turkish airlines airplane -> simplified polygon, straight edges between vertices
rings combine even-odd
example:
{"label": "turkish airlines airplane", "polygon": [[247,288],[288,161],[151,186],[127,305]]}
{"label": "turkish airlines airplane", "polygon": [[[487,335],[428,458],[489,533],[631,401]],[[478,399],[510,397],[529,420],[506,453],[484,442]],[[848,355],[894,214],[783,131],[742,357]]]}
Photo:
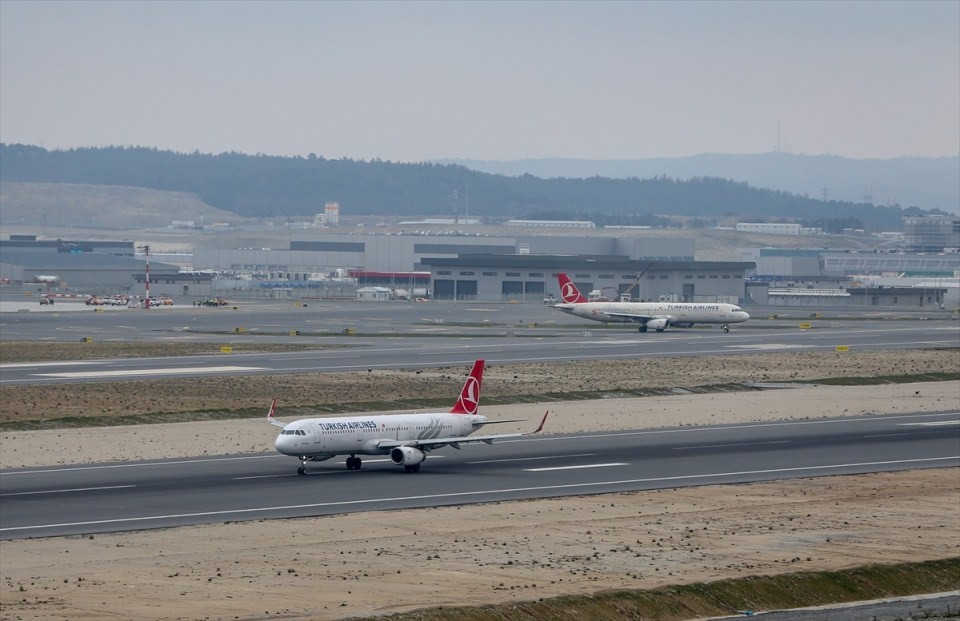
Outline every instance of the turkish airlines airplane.
{"label": "turkish airlines airplane", "polygon": [[683,328],[687,328],[697,324],[722,324],[723,332],[729,332],[729,324],[746,322],[751,316],[736,305],[724,303],[623,302],[589,302],[565,273],[559,273],[558,278],[563,302],[551,307],[572,315],[595,321],[617,323],[638,323],[640,332],[647,332],[650,328],[662,333],[668,326]]}
{"label": "turkish airlines airplane", "polygon": [[325,418],[306,418],[287,424],[275,419],[276,399],[274,399],[267,416],[269,423],[283,428],[275,442],[276,450],[282,454],[297,457],[302,461],[297,473],[304,476],[306,461],[324,461],[339,455],[349,455],[345,466],[350,470],[359,470],[362,462],[358,455],[389,455],[393,463],[404,467],[406,472],[418,472],[428,452],[450,445],[459,450],[461,444],[480,442],[490,444],[496,440],[519,437],[537,433],[542,430],[549,412],[545,413],[538,427],[530,432],[493,435],[470,435],[485,425],[519,421],[515,420],[491,421],[477,413],[485,360],[476,360],[453,408],[445,413],[423,413]]}

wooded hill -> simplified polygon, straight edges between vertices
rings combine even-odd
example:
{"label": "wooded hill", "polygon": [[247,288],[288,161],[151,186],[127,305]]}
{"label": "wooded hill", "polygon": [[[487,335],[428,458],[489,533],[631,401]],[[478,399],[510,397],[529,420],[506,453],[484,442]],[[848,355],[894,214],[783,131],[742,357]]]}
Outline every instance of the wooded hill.
{"label": "wooded hill", "polygon": [[924,211],[836,201],[822,201],[717,178],[704,177],[681,181],[664,177],[615,179],[596,177],[584,179],[543,179],[527,175],[512,177],[477,172],[458,165],[374,161],[330,160],[320,157],[281,157],[264,155],[181,153],[138,147],[114,147],[49,150],[31,145],[0,144],[0,182],[66,183],[127,186],[193,193],[209,205],[246,217],[308,216],[322,212],[325,201],[340,202],[343,212],[358,215],[409,216],[465,216],[485,218],[492,221],[515,218],[588,219],[601,224],[665,224],[661,216],[697,217],[703,226],[718,218],[734,216],[741,221],[796,221],[830,230],[849,226],[871,230],[902,230],[901,215]]}

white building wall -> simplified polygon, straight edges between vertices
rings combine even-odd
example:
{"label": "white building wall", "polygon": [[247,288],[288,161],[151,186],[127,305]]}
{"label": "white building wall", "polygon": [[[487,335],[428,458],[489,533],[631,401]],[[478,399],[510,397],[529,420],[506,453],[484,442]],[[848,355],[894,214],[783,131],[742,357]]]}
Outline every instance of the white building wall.
{"label": "white building wall", "polygon": [[737,223],[736,228],[737,232],[759,233],[785,235],[799,235],[801,232],[801,225],[796,223]]}

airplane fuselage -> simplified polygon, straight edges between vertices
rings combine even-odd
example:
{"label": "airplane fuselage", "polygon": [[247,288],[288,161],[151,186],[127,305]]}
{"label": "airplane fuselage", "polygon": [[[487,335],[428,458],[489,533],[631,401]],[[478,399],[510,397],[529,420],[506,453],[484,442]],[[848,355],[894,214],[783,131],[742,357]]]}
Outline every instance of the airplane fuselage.
{"label": "airplane fuselage", "polygon": [[[486,416],[440,413],[408,414],[328,418],[306,418],[287,424],[276,438],[275,445],[277,451],[286,455],[303,457],[317,461],[345,454],[388,455],[398,442],[410,442],[430,440],[438,438],[465,438],[488,422]],[[384,441],[389,442],[389,446],[381,446]]]}
{"label": "airplane fuselage", "polygon": [[[694,324],[727,324],[745,322],[750,316],[738,306],[726,303],[654,303],[632,302],[585,302],[583,303],[563,303],[552,306],[553,308],[572,315],[601,322],[651,324],[660,329],[667,325],[679,327],[690,326]],[[666,324],[658,325],[665,320]]]}

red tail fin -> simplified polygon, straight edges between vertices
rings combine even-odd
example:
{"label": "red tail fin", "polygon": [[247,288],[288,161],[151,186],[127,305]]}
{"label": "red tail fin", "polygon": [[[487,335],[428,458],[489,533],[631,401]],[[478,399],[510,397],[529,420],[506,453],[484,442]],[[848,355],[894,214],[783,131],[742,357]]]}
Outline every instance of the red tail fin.
{"label": "red tail fin", "polygon": [[558,280],[562,299],[564,303],[584,303],[588,301],[584,298],[576,286],[568,277],[565,273],[558,273]]}
{"label": "red tail fin", "polygon": [[475,361],[474,365],[470,374],[462,388],[458,400],[450,412],[454,414],[467,414],[472,415],[476,414],[478,410],[482,379],[484,369],[485,361],[481,359]]}

